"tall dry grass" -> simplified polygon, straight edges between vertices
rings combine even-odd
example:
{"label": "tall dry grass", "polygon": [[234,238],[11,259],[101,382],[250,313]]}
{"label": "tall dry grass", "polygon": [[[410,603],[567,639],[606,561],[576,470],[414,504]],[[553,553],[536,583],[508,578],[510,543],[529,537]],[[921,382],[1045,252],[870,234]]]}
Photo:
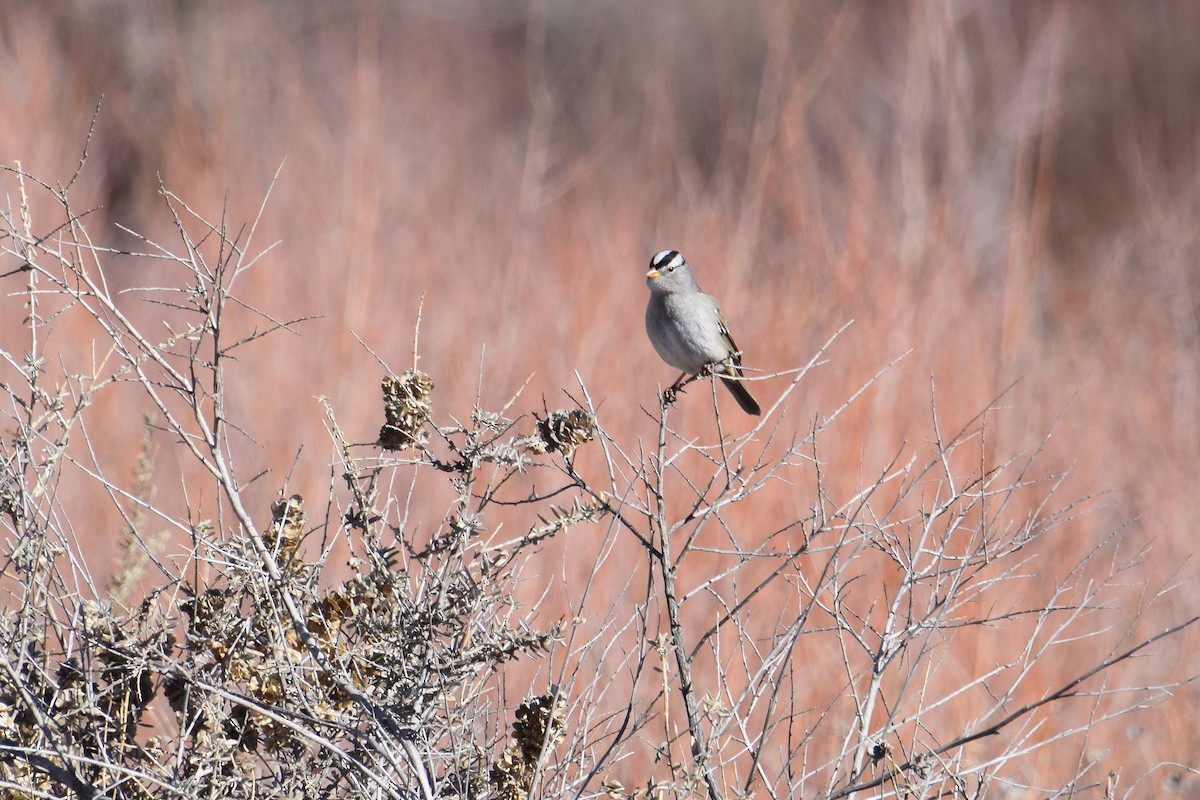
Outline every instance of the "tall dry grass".
{"label": "tall dry grass", "polygon": [[[155,176],[211,218],[252,219],[279,169],[257,237],[279,243],[239,286],[259,308],[322,316],[246,355],[227,401],[252,424],[256,440],[235,445],[247,471],[270,470],[247,491],[265,509],[286,477],[288,490],[317,497],[328,480],[320,459],[296,459],[297,450],[324,441],[322,394],[363,442],[378,428],[378,365],[354,333],[398,371],[411,364],[416,313],[423,297],[420,356],[450,412],[466,418],[477,392],[495,406],[523,388],[523,408],[556,407],[579,372],[614,439],[653,438],[654,390],[675,377],[655,358],[641,331],[646,259],[662,246],[682,249],[732,321],[749,365],[769,373],[802,364],[845,320],[855,321],[787,412],[796,428],[833,407],[896,355],[912,351],[844,415],[822,454],[831,491],[847,493],[883,468],[901,444],[929,438],[932,388],[942,424],[955,429],[1012,385],[987,423],[988,455],[1045,447],[1047,471],[1070,467],[1076,493],[1110,490],[1105,507],[1082,518],[1035,562],[1037,577],[1053,578],[1107,533],[1119,529],[1124,557],[1145,551],[1124,602],[1137,607],[1140,587],[1179,583],[1146,625],[1194,611],[1194,466],[1200,456],[1198,278],[1200,11],[1192,3],[831,3],[568,4],[497,2],[482,10],[436,3],[129,5],[53,3],[0,5],[0,158],[39,176],[71,176],[97,98],[104,97],[89,162],[75,192],[121,249],[140,244],[116,224],[160,242],[171,235]],[[1200,764],[1196,691],[1186,686],[1174,701],[1099,732],[1086,744],[1137,776],[1161,763]],[[133,472],[142,422],[116,391],[101,399],[111,476]],[[582,579],[592,568],[550,541],[545,553],[547,584]],[[106,260],[109,285],[136,289],[159,281],[142,260]],[[812,499],[774,490],[746,527],[802,513]],[[708,400],[694,388],[676,414],[678,429],[713,434]],[[1139,665],[1151,685],[1196,649],[1194,637]],[[5,349],[18,349],[19,297],[0,300]],[[1188,793],[1193,773],[1169,767],[1153,779]],[[155,312],[129,299],[129,314],[149,325]],[[755,384],[768,404],[786,381]],[[100,556],[90,566],[100,578],[116,567]]]}

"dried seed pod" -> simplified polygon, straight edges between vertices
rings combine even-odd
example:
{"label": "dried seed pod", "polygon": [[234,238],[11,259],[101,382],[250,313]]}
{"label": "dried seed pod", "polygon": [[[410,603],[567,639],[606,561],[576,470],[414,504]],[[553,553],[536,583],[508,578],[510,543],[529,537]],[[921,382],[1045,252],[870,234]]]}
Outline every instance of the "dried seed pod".
{"label": "dried seed pod", "polygon": [[385,422],[380,431],[378,444],[386,450],[398,450],[425,442],[427,435],[423,428],[432,411],[431,393],[434,387],[432,379],[424,373],[416,370],[409,370],[399,377],[391,375],[385,376],[381,385],[384,400]]}
{"label": "dried seed pod", "polygon": [[547,452],[559,452],[568,456],[579,446],[594,439],[597,432],[595,416],[581,409],[574,409],[569,411],[553,411],[545,420],[538,420],[538,431],[542,446],[537,449]]}
{"label": "dried seed pod", "polygon": [[513,726],[513,736],[500,758],[491,768],[490,781],[497,796],[506,800],[526,800],[544,747],[551,748],[562,739],[566,713],[566,700],[551,686],[551,693],[532,698],[519,706]]}
{"label": "dried seed pod", "polygon": [[272,523],[263,534],[263,541],[267,548],[272,551],[280,562],[285,563],[291,560],[297,549],[303,534],[306,522],[306,515],[302,508],[303,500],[300,495],[295,494],[286,499],[281,497],[272,504],[271,509],[273,518]]}

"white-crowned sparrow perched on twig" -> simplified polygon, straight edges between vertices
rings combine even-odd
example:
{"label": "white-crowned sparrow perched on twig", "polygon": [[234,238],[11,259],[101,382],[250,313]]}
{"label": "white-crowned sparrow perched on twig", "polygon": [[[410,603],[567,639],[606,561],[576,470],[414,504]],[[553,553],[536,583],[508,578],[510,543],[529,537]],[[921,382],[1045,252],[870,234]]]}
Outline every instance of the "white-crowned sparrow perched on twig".
{"label": "white-crowned sparrow perched on twig", "polygon": [[680,253],[674,250],[662,250],[651,259],[647,280],[651,293],[645,316],[647,334],[655,350],[665,362],[685,373],[668,392],[676,390],[687,375],[699,375],[707,368],[718,375],[746,413],[758,416],[761,412],[759,405],[742,382],[741,355],[715,300],[699,288],[689,266]]}

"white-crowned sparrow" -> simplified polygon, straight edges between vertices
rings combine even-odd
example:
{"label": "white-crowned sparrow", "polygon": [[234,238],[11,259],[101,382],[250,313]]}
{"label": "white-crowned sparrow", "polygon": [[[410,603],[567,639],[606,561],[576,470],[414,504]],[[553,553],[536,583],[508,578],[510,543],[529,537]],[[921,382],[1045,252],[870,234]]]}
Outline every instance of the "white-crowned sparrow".
{"label": "white-crowned sparrow", "polygon": [[715,300],[700,289],[687,263],[677,250],[663,250],[652,257],[646,277],[651,293],[645,316],[647,334],[655,350],[665,362],[689,375],[699,375],[707,367],[720,377],[745,412],[754,416],[762,413],[759,405],[742,382],[741,355]]}

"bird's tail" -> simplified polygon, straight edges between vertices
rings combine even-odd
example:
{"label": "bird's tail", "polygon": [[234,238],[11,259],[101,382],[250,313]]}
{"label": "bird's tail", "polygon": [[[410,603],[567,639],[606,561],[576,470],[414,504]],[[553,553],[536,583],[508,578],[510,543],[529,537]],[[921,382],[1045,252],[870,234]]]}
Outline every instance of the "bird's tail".
{"label": "bird's tail", "polygon": [[743,382],[738,380],[723,377],[722,382],[729,390],[737,401],[740,407],[748,414],[757,416],[761,414],[761,409],[758,403],[750,393]]}

